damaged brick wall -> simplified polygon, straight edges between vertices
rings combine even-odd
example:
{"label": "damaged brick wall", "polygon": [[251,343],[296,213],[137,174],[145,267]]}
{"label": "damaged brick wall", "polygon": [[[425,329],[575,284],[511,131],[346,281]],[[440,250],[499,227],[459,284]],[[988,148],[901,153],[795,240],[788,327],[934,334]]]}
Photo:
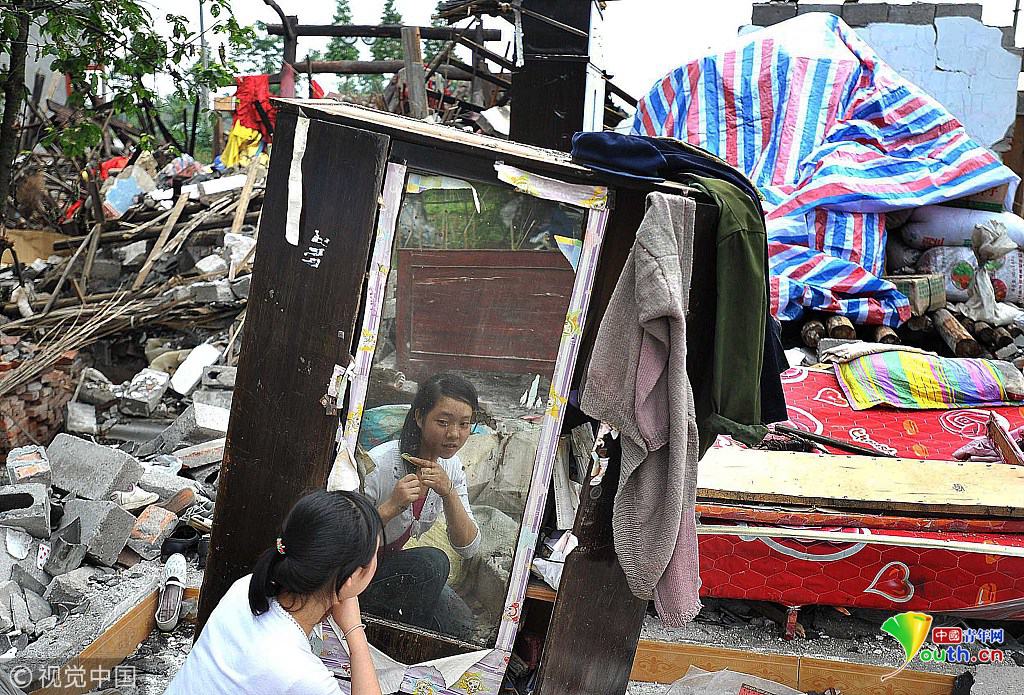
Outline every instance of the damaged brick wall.
{"label": "damaged brick wall", "polygon": [[[77,351],[70,351],[63,354],[54,366],[41,374],[38,378],[21,385],[12,391],[0,397],[0,454],[5,456],[11,449],[31,444],[47,445],[62,428],[65,418],[65,409],[74,394],[83,366]],[[37,349],[35,345],[17,337],[4,335],[0,337],[0,374],[10,371],[32,356]]]}
{"label": "damaged brick wall", "polygon": [[966,126],[973,138],[999,152],[1008,151],[1017,110],[1017,82],[1021,67],[1021,53],[1015,47],[1011,27],[991,27],[983,24],[981,4],[945,4],[917,3],[902,5],[880,3],[862,4],[761,3],[753,5],[752,24],[757,27],[771,26],[803,13],[826,12],[840,16],[893,68],[939,101]]}

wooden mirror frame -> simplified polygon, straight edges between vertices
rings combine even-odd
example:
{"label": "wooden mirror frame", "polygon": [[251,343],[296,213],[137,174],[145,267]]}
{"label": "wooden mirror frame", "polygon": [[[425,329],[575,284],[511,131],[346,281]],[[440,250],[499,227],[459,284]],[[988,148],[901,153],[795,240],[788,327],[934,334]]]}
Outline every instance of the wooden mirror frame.
{"label": "wooden mirror frame", "polygon": [[[513,648],[543,518],[565,408],[579,350],[586,315],[610,212],[608,189],[598,186],[604,198],[577,207],[585,212],[583,243],[553,370],[548,401],[513,560],[495,646],[484,649],[441,634],[365,615],[370,642],[393,658],[411,664],[403,678],[402,691],[419,693],[426,680],[437,692],[446,692],[450,684],[436,681],[440,673],[422,662],[477,651],[481,657],[461,676],[478,680],[485,692],[498,692]],[[490,168],[491,178],[484,178],[481,168],[471,173],[433,160],[430,164],[394,161],[394,152],[383,182],[380,211],[372,252],[361,325],[348,394],[348,408],[337,434],[338,445],[354,454],[377,340],[401,204],[404,198],[406,176],[409,169],[477,181],[503,183]],[[544,199],[550,199],[520,187],[520,191]],[[570,191],[579,185],[560,184]],[[480,163],[494,164],[483,158],[476,158]]]}

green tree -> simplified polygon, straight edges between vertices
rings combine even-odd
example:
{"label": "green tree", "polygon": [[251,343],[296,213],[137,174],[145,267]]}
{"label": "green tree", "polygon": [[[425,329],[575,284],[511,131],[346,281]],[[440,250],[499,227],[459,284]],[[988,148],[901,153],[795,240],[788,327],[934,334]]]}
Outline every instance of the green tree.
{"label": "green tree", "polygon": [[[324,59],[334,61],[348,60],[350,61],[359,60],[360,54],[354,38],[333,37],[330,41],[324,54]],[[336,8],[333,18],[333,24],[338,25],[352,24],[352,18],[349,0],[336,0]],[[359,79],[351,76],[339,76],[338,81],[338,90],[343,93],[347,92],[351,93],[361,91],[361,85]]]}
{"label": "green tree", "polygon": [[253,72],[261,74],[275,74],[280,71],[283,58],[284,44],[284,37],[267,34],[266,23],[262,22],[255,22],[252,41],[236,59],[239,66],[244,72]]}
{"label": "green tree", "polygon": [[[378,38],[373,41],[371,48],[371,54],[374,60],[403,60],[402,45],[400,39]],[[381,15],[380,24],[397,25],[403,24],[402,16],[395,6],[395,0],[386,0]],[[384,85],[383,77],[379,75],[371,75],[364,78],[363,84],[367,91],[380,91]]]}
{"label": "green tree", "polygon": [[[3,80],[3,114],[0,120],[0,225],[4,219],[19,136],[16,120],[23,107],[25,96],[25,66],[29,48],[30,26],[33,30],[32,50],[42,57],[53,57],[53,70],[70,75],[74,89],[67,102],[70,107],[81,111],[99,101],[98,78],[91,67],[102,65],[106,90],[112,98],[113,112],[128,118],[139,119],[143,110],[152,109],[158,98],[151,84],[155,75],[168,75],[173,79],[179,94],[185,95],[230,83],[233,70],[213,59],[207,68],[182,69],[200,58],[200,35],[191,29],[186,16],[166,14],[171,36],[165,37],[156,32],[154,19],[142,0],[86,0],[62,3],[51,0],[0,0],[0,52],[10,57],[5,73],[0,73]],[[74,119],[59,131],[52,131],[46,136],[70,157],[82,158],[102,141],[102,129],[89,118]],[[228,0],[209,0],[207,7],[213,19],[212,33],[223,35],[232,47],[246,44],[250,38],[233,17]]]}
{"label": "green tree", "polygon": [[[434,59],[443,49],[447,42],[442,40],[426,40],[424,43],[424,59],[428,63]],[[437,4],[434,15],[431,19],[431,27],[448,28],[447,22],[436,15],[445,3],[445,0],[440,0]]]}

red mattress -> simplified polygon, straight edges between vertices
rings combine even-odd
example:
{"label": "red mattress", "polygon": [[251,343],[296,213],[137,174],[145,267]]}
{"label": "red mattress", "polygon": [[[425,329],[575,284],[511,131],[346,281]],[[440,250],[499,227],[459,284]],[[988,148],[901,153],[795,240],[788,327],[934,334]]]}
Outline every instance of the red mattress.
{"label": "red mattress", "polygon": [[857,442],[880,451],[904,457],[951,460],[954,451],[972,439],[984,435],[988,412],[993,412],[1005,420],[1004,424],[1012,429],[1024,424],[1024,407],[1001,407],[984,409],[926,410],[902,410],[880,407],[860,411],[852,410],[833,372],[814,371],[804,368],[793,368],[783,373],[782,377],[790,418],[789,425],[806,431]]}
{"label": "red mattress", "polygon": [[[1024,620],[1024,556],[1024,524],[1022,519],[960,519],[883,513],[868,514],[764,505],[708,502],[698,505],[701,526],[730,526],[839,532],[851,540],[827,541],[792,538],[760,538],[738,531],[699,535],[701,593],[706,596],[772,601],[789,606],[824,605],[944,613],[995,620]],[[789,425],[806,431],[852,441],[899,457],[951,460],[954,451],[984,433],[989,412],[995,412],[1010,429],[1024,424],[1024,409],[1016,407],[922,411],[911,411],[880,407],[857,412],[850,407],[833,373],[794,367],[782,375],[790,417]],[[907,545],[883,545],[871,539],[880,535],[904,538]],[[930,540],[945,541],[942,548],[923,547]],[[742,446],[722,437],[715,446]]]}

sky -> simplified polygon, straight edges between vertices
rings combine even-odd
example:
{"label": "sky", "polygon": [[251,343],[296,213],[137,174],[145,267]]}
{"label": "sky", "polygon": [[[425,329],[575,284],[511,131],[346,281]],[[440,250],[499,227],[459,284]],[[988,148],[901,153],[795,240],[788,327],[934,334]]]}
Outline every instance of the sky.
{"label": "sky", "polygon": [[[614,83],[635,97],[643,96],[656,81],[675,68],[691,60],[729,45],[740,27],[749,23],[752,3],[740,0],[610,0],[604,18],[604,60],[597,64],[612,75]],[[316,24],[330,23],[334,12],[335,0],[277,0],[284,11],[298,16],[301,23]],[[273,23],[280,22],[275,13],[260,0],[233,0],[232,4],[236,17],[244,24],[262,21]],[[436,5],[436,0],[397,0],[397,6],[407,24],[429,25],[431,14]],[[1011,26],[1015,0],[979,0],[984,8],[983,21],[993,26]],[[144,0],[158,19],[169,11],[188,15],[197,25],[199,0]],[[354,24],[378,24],[384,0],[350,0]],[[500,19],[487,18],[484,24],[504,30],[502,44],[488,46],[496,52],[511,55],[512,26]],[[302,38],[299,44],[298,56],[301,61],[307,51],[322,48],[327,39]],[[909,4],[910,0],[887,0],[892,4]],[[1018,35],[1018,47],[1024,38],[1022,30]],[[369,47],[362,45],[363,52],[368,57]]]}

